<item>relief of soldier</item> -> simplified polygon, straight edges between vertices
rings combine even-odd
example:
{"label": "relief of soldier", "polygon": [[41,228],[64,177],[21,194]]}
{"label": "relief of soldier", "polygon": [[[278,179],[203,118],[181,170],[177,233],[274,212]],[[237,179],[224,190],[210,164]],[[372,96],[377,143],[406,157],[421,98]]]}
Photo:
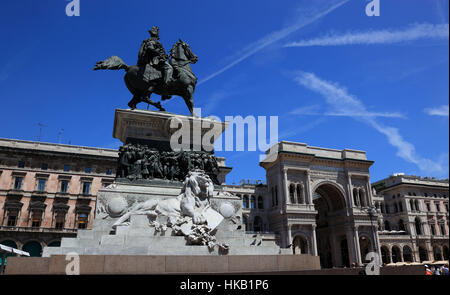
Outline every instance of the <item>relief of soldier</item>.
{"label": "relief of soldier", "polygon": [[152,179],[156,178],[161,179],[183,181],[189,172],[198,169],[203,170],[212,180],[216,184],[220,184],[217,178],[219,171],[216,157],[211,153],[200,151],[180,151],[176,152],[172,151],[160,151],[150,148],[146,145],[134,144],[127,144],[119,147],[119,155],[117,173],[117,178],[126,178],[131,180],[140,179]]}

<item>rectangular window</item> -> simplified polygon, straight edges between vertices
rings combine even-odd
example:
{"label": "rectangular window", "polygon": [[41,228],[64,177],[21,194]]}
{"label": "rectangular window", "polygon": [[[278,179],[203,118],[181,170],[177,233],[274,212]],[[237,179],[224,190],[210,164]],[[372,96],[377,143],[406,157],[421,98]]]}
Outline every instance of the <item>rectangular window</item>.
{"label": "rectangular window", "polygon": [[47,170],[48,168],[48,164],[46,163],[42,163],[42,168],[41,166],[42,170]]}
{"label": "rectangular window", "polygon": [[89,182],[83,182],[82,193],[82,194],[87,195],[91,194],[90,193],[90,189],[91,183]]}
{"label": "rectangular window", "polygon": [[87,228],[87,224],[88,218],[87,214],[79,214],[78,221],[78,228],[81,229],[85,229]]}
{"label": "rectangular window", "polygon": [[90,167],[86,167],[85,169],[85,173],[91,173],[91,169],[92,170]]}
{"label": "rectangular window", "polygon": [[41,225],[41,221],[42,213],[40,212],[33,212],[32,219],[32,227],[40,227]]}
{"label": "rectangular window", "polygon": [[426,203],[427,211],[430,212],[431,210],[430,203]]}
{"label": "rectangular window", "polygon": [[18,164],[18,168],[24,168],[25,166],[25,162],[23,161],[19,161]]}
{"label": "rectangular window", "polygon": [[60,192],[63,193],[67,193],[68,191],[68,186],[69,182],[66,180],[61,180],[60,185]]}
{"label": "rectangular window", "polygon": [[63,171],[64,170],[65,172],[69,172],[70,170],[70,165],[66,165],[68,164],[64,165]]}
{"label": "rectangular window", "polygon": [[38,185],[37,189],[39,192],[43,192],[45,191],[46,183],[46,179],[38,179]]}
{"label": "rectangular window", "polygon": [[17,218],[18,212],[10,211],[8,213],[8,217],[7,226],[16,226],[17,220]]}
{"label": "rectangular window", "polygon": [[15,177],[14,188],[16,190],[20,190],[22,186],[23,178],[24,177]]}
{"label": "rectangular window", "polygon": [[58,229],[63,229],[65,224],[65,215],[61,213],[57,214],[57,215],[55,219],[55,228]]}

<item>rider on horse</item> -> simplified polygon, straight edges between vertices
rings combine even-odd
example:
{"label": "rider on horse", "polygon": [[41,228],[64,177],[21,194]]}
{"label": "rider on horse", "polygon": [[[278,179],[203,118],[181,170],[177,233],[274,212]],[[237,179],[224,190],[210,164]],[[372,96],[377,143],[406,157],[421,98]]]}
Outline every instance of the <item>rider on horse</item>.
{"label": "rider on horse", "polygon": [[144,71],[143,75],[145,82],[149,82],[156,79],[161,78],[160,73],[162,73],[165,86],[167,87],[170,80],[172,76],[173,70],[172,66],[167,62],[168,57],[163,46],[159,40],[159,28],[154,26],[149,32],[151,37],[148,39],[143,41],[139,52],[137,65],[144,67]]}

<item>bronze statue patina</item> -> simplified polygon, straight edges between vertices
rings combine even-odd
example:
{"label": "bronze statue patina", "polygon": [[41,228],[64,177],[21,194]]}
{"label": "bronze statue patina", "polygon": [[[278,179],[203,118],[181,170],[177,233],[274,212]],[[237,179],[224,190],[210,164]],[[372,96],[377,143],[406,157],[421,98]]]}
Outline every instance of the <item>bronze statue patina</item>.
{"label": "bronze statue patina", "polygon": [[139,51],[137,65],[128,66],[119,56],[112,56],[106,60],[97,62],[94,70],[118,70],[123,69],[127,72],[124,78],[127,87],[134,97],[129,101],[128,106],[132,109],[136,108],[136,105],[141,102],[146,102],[156,107],[161,111],[165,111],[160,102],[155,102],[150,99],[151,94],[155,93],[162,96],[161,100],[165,100],[170,99],[172,95],[177,95],[183,98],[191,114],[194,115],[193,110],[194,105],[193,98],[197,79],[193,73],[190,64],[194,64],[198,61],[198,57],[192,52],[189,45],[181,40],[181,39],[173,45],[169,55],[167,55],[165,49],[159,41],[159,27],[153,27],[149,31],[150,35],[149,39],[143,41]]}

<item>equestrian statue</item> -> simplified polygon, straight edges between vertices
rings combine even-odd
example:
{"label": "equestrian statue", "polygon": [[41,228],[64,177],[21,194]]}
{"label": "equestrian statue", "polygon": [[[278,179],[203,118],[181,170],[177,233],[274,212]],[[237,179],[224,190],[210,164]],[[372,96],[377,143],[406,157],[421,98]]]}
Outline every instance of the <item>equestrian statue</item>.
{"label": "equestrian statue", "polygon": [[174,95],[181,96],[184,100],[192,116],[194,116],[193,107],[194,109],[193,95],[197,81],[196,77],[193,73],[190,64],[194,64],[198,61],[198,57],[192,52],[189,45],[180,39],[173,46],[167,55],[165,50],[159,39],[159,27],[153,27],[149,30],[150,38],[143,41],[139,51],[137,65],[128,66],[119,56],[112,56],[106,60],[97,62],[93,70],[117,70],[124,69],[126,72],[124,79],[127,87],[133,96],[128,105],[131,109],[135,109],[137,104],[141,102],[145,102],[154,106],[161,111],[165,111],[160,101],[155,102],[150,99],[151,94],[155,93],[161,96],[162,101],[169,99]]}

